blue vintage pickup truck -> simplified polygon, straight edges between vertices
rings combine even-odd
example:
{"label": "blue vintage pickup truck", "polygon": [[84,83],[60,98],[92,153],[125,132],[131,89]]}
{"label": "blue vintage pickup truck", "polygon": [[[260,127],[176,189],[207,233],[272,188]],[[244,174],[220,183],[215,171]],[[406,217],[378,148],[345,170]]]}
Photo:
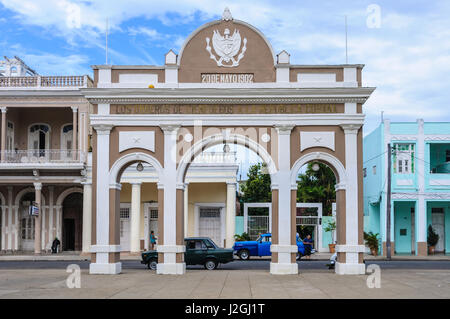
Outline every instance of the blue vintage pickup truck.
{"label": "blue vintage pickup truck", "polygon": [[[271,256],[270,245],[271,247],[271,233],[267,233],[259,236],[256,241],[244,241],[236,242],[233,246],[234,254],[238,256],[242,260],[248,260],[252,256]],[[298,250],[297,257],[297,261],[305,254],[305,250],[304,245],[302,241],[297,241]]]}

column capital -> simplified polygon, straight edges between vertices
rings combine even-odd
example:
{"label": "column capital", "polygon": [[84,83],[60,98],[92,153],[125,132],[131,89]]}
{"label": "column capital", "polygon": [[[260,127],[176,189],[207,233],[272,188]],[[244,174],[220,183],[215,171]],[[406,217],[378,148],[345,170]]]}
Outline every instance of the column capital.
{"label": "column capital", "polygon": [[134,186],[141,186],[142,185],[142,181],[131,181],[128,183]]}
{"label": "column capital", "polygon": [[42,190],[42,183],[40,182],[35,182],[33,183],[35,190]]}
{"label": "column capital", "polygon": [[111,130],[114,126],[110,124],[101,124],[97,125],[93,125],[93,127],[96,131],[98,136],[99,135],[109,135]]}
{"label": "column capital", "polygon": [[79,183],[84,186],[88,186],[92,185],[92,181],[86,181]]}
{"label": "column capital", "polygon": [[177,183],[176,185],[176,189],[186,190],[185,189],[185,185],[186,187],[185,183]]}
{"label": "column capital", "polygon": [[0,107],[0,109],[2,113],[6,113],[7,111],[7,107]]}
{"label": "column capital", "polygon": [[78,107],[76,106],[71,106],[71,108],[74,114],[75,113],[78,111]]}
{"label": "column capital", "polygon": [[340,125],[342,129],[343,129],[345,134],[357,134],[362,125],[363,124],[344,124]]}
{"label": "column capital", "polygon": [[172,124],[163,124],[159,125],[162,130],[163,130],[165,135],[168,134],[170,135],[175,134],[179,131],[178,130],[181,126],[182,125]]}
{"label": "column capital", "polygon": [[290,135],[292,130],[293,129],[295,125],[293,124],[278,124],[274,125],[275,129],[276,129],[278,134],[281,135]]}
{"label": "column capital", "polygon": [[113,183],[115,184],[110,184],[109,187],[109,189],[113,189],[118,190],[120,191],[122,187],[123,186],[119,183]]}
{"label": "column capital", "polygon": [[345,183],[338,183],[336,184],[335,185],[335,191],[345,190],[346,188],[346,187]]}

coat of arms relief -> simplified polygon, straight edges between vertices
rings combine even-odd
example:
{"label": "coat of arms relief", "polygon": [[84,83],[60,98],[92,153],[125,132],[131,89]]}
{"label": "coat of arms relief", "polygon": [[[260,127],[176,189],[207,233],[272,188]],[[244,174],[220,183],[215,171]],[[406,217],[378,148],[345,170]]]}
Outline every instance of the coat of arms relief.
{"label": "coat of arms relief", "polygon": [[[227,27],[224,31],[222,36],[218,30],[213,30],[212,42],[209,37],[206,37],[206,44],[207,42],[206,50],[210,53],[210,58],[216,62],[219,67],[237,67],[240,61],[244,56],[246,49],[247,40],[245,37],[242,41],[239,30],[235,29],[232,35],[230,31]],[[225,9],[224,14],[222,19],[226,21],[232,20],[231,14],[228,9]],[[216,54],[213,54],[212,49],[210,44],[211,42],[214,50]],[[242,50],[241,47],[242,42],[243,43]]]}

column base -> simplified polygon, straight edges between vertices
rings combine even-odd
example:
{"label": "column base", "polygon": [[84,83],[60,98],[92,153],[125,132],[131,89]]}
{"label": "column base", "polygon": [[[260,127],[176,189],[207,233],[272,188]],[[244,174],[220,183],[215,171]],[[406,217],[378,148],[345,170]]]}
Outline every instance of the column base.
{"label": "column base", "polygon": [[184,262],[184,253],[187,248],[183,245],[160,245],[156,248],[158,253],[163,253],[163,262],[157,264],[157,269],[156,274],[170,274],[181,275],[186,272],[186,265]]}
{"label": "column base", "polygon": [[341,275],[362,275],[366,273],[365,264],[355,263],[342,263],[336,262],[335,269],[335,273]]}
{"label": "column base", "polygon": [[416,251],[417,256],[428,256],[428,247],[426,242],[417,242],[417,253]]}
{"label": "column base", "polygon": [[272,263],[271,261],[270,266],[270,273],[276,275],[294,275],[298,274],[298,265],[296,262],[295,264],[291,263]]}
{"label": "column base", "polygon": [[121,266],[121,262],[116,262],[118,263],[90,263],[89,268],[89,274],[120,274],[122,269]]}
{"label": "column base", "polygon": [[158,263],[156,273],[159,274],[169,274],[180,275],[185,274],[186,270],[186,264],[184,263]]}

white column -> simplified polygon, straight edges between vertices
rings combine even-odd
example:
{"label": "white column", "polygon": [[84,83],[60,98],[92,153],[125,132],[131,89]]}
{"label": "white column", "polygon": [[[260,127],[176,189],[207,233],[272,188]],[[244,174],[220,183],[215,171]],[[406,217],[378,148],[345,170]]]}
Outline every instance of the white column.
{"label": "white column", "polygon": [[1,160],[2,162],[5,161],[6,141],[6,130],[7,132],[6,116],[7,108],[5,107],[0,107],[1,111]]}
{"label": "white column", "polygon": [[78,138],[77,129],[77,121],[78,111],[78,107],[71,107],[71,108],[73,112],[73,127],[72,134],[73,132],[72,141],[72,149],[73,159],[77,159],[78,158],[77,153],[77,136]]}
{"label": "white column", "polygon": [[6,203],[2,203],[1,208],[1,216],[2,226],[0,230],[1,234],[1,251],[7,250],[6,249],[5,243],[6,235],[6,212],[5,214],[6,208]]}
{"label": "white column", "polygon": [[48,233],[49,233],[47,245],[50,247],[56,235],[55,231],[56,227],[54,225],[55,221],[54,220],[54,205],[53,207],[54,199],[54,186],[50,186],[48,187],[49,191],[49,197],[48,210],[49,226]]}
{"label": "white column", "polygon": [[185,183],[184,196],[184,233],[187,238],[188,234],[188,222],[189,210],[189,206],[188,197],[189,199],[188,192],[188,183]]}
{"label": "white column", "polygon": [[226,248],[232,248],[234,241],[235,229],[236,207],[236,182],[232,182],[227,184],[227,192],[226,215]]}
{"label": "white column", "polygon": [[109,263],[109,253],[120,252],[120,245],[109,245],[109,230],[110,222],[109,215],[110,211],[109,202],[110,198],[109,171],[110,135],[111,125],[93,126],[97,134],[97,174],[96,179],[97,183],[96,188],[96,243],[91,246],[91,252],[96,254],[96,258],[95,263],[90,264],[89,272],[92,274],[117,274],[121,272],[121,262]]}
{"label": "white column", "polygon": [[[56,237],[61,241],[61,245],[62,245],[62,206],[60,205],[55,205],[54,208],[56,211]],[[62,246],[60,246],[60,248],[58,249],[62,250]]]}
{"label": "white column", "polygon": [[357,137],[358,131],[361,125],[356,125],[351,124],[347,125],[341,125],[345,134],[345,155],[346,181],[345,185],[346,189],[345,195],[346,207],[345,211],[346,241],[345,245],[336,245],[336,252],[345,253],[346,259],[345,263],[336,262],[336,273],[341,274],[365,274],[365,265],[359,262],[359,253],[365,252],[365,246],[358,244],[359,225],[358,184],[358,148]]}
{"label": "white column", "polygon": [[[416,214],[416,220],[415,220],[417,232],[416,233],[417,235],[416,242],[420,242],[427,243],[427,214],[426,203],[424,195],[425,191],[425,162],[415,159],[415,166],[417,170],[418,174],[418,210]],[[429,160],[425,158],[425,148],[424,123],[423,119],[419,119],[418,122],[417,156],[417,158],[427,160]],[[416,254],[419,254],[418,249],[416,249]]]}
{"label": "white column", "polygon": [[[5,235],[5,239],[7,236],[8,240],[8,244],[9,245],[5,246],[5,250],[16,250],[15,246],[13,246],[12,241],[12,239],[14,235],[13,231],[15,225],[12,224],[12,218],[14,213],[15,215],[15,207],[13,207],[13,189],[12,185],[7,187],[8,192],[6,201],[8,202],[4,205],[7,205],[7,212],[5,215],[5,219],[2,220],[3,223],[7,224],[7,232]],[[17,245],[18,247],[17,239],[15,239],[15,245]],[[16,225],[17,223],[17,219],[15,219],[16,221]]]}
{"label": "white column", "polygon": [[278,138],[278,171],[271,186],[278,185],[279,194],[278,205],[278,244],[271,244],[271,252],[276,252],[278,255],[278,263],[270,263],[270,274],[298,274],[298,264],[291,262],[291,254],[298,251],[297,245],[291,245],[291,191],[290,174],[291,170],[290,155],[290,138],[293,125],[281,125],[276,127]]}
{"label": "white column", "polygon": [[92,186],[91,182],[83,182],[83,219],[82,242],[82,253],[87,255],[90,251],[91,242],[92,222]]}
{"label": "white column", "polygon": [[177,204],[176,199],[177,191],[177,187],[184,188],[184,185],[177,185],[176,172],[176,142],[179,126],[175,125],[160,125],[164,133],[164,175],[160,176],[160,180],[164,186],[164,199],[163,210],[164,218],[163,245],[157,245],[157,251],[164,254],[164,263],[157,263],[157,274],[185,274],[185,263],[176,263],[176,253],[183,253],[185,250],[185,245],[176,245],[176,214]]}
{"label": "white column", "polygon": [[131,182],[132,187],[131,198],[131,203],[130,238],[130,253],[140,253],[140,227],[141,205],[141,182]]}
{"label": "white column", "polygon": [[37,206],[39,210],[38,216],[35,216],[35,232],[34,249],[34,253],[36,254],[40,254],[41,252],[41,245],[42,247],[41,240],[41,220],[42,212],[41,197],[42,183],[36,182],[35,184],[34,182],[35,194],[35,201]]}

